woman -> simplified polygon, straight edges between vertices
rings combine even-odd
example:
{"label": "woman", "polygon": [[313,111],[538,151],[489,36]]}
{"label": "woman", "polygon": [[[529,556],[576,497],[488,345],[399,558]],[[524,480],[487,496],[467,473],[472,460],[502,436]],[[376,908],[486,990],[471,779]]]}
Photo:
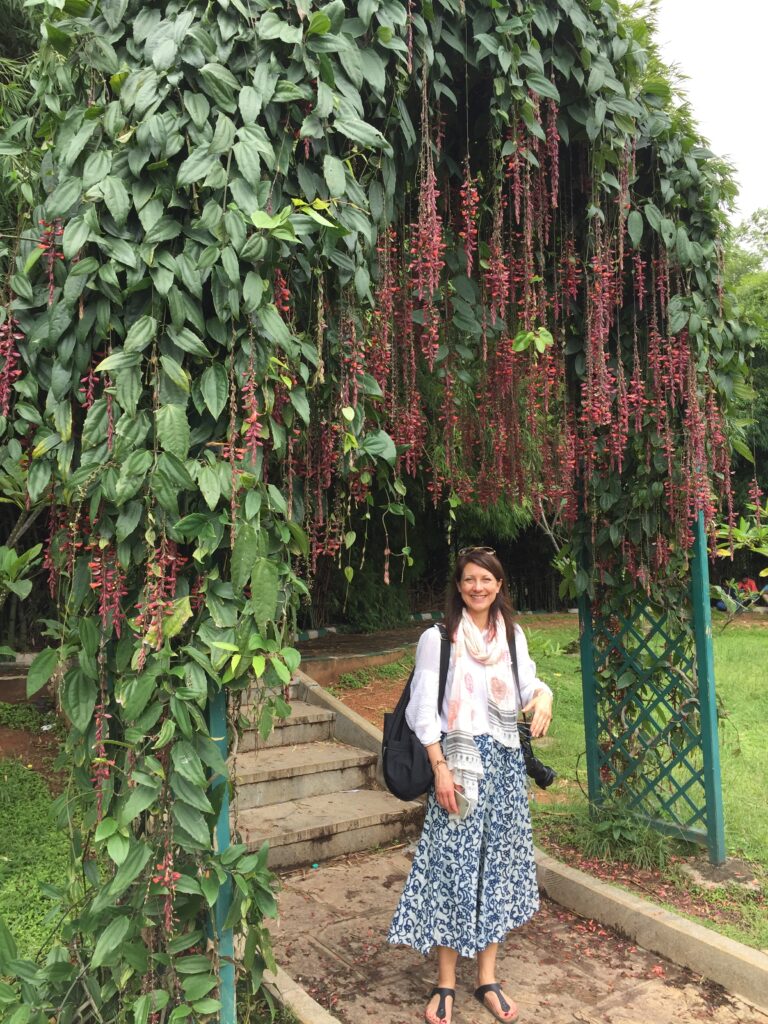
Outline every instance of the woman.
{"label": "woman", "polygon": [[390,928],[389,942],[413,946],[425,955],[436,945],[439,977],[424,1014],[428,1024],[449,1024],[454,1006],[457,956],[477,956],[477,998],[496,1019],[507,1024],[517,1019],[517,1008],[495,979],[498,944],[509,930],[529,921],[539,906],[523,758],[516,726],[520,703],[511,664],[509,641],[514,639],[523,711],[531,714],[531,736],[544,736],[551,721],[552,691],[536,677],[523,632],[515,623],[504,571],[492,548],[476,547],[460,551],[448,597],[445,625],[452,646],[442,714],[437,709],[441,638],[437,626],[426,631],[419,640],[406,720],[426,748],[436,778],[428,799],[423,831],[406,884]]}

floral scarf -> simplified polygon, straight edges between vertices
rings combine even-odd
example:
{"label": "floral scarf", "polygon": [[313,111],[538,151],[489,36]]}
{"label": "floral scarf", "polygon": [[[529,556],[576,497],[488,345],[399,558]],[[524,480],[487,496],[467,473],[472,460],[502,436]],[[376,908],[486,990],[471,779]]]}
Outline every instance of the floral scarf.
{"label": "floral scarf", "polygon": [[497,615],[494,634],[489,641],[485,638],[465,608],[458,627],[454,644],[454,672],[447,700],[448,733],[444,745],[444,755],[457,785],[461,786],[473,810],[478,796],[478,781],[483,775],[481,758],[473,736],[474,694],[480,687],[487,689],[488,711],[491,736],[505,747],[518,748],[516,686],[513,677],[505,623],[501,614]]}

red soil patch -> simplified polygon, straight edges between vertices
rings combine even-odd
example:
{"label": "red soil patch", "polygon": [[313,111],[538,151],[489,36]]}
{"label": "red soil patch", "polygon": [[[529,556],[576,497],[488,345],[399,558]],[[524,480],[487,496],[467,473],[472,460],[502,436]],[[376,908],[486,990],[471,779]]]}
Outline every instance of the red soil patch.
{"label": "red soil patch", "polygon": [[59,751],[59,740],[50,732],[36,733],[18,729],[12,729],[0,726],[0,760],[17,760],[44,777],[53,792],[59,792],[62,787],[62,777],[53,768],[53,763]]}

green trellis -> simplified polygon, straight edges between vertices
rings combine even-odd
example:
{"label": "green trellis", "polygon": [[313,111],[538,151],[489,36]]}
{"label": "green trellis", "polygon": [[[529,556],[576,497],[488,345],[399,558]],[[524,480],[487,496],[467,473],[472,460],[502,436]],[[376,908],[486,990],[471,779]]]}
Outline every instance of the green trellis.
{"label": "green trellis", "polygon": [[693,634],[677,626],[668,614],[639,600],[627,617],[594,618],[586,599],[580,605],[582,667],[589,799],[594,805],[613,795],[649,818],[656,827],[706,845],[713,864],[725,861],[725,848],[714,679],[706,538],[701,517],[697,526],[688,605],[679,612],[693,624]]}

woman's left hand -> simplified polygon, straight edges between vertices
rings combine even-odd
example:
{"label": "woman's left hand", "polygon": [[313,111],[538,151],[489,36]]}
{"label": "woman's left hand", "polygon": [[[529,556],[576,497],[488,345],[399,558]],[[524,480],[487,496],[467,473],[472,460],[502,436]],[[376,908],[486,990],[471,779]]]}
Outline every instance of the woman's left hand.
{"label": "woman's left hand", "polygon": [[522,711],[526,714],[533,714],[530,723],[531,738],[539,738],[547,733],[552,717],[552,696],[547,690],[539,690]]}

